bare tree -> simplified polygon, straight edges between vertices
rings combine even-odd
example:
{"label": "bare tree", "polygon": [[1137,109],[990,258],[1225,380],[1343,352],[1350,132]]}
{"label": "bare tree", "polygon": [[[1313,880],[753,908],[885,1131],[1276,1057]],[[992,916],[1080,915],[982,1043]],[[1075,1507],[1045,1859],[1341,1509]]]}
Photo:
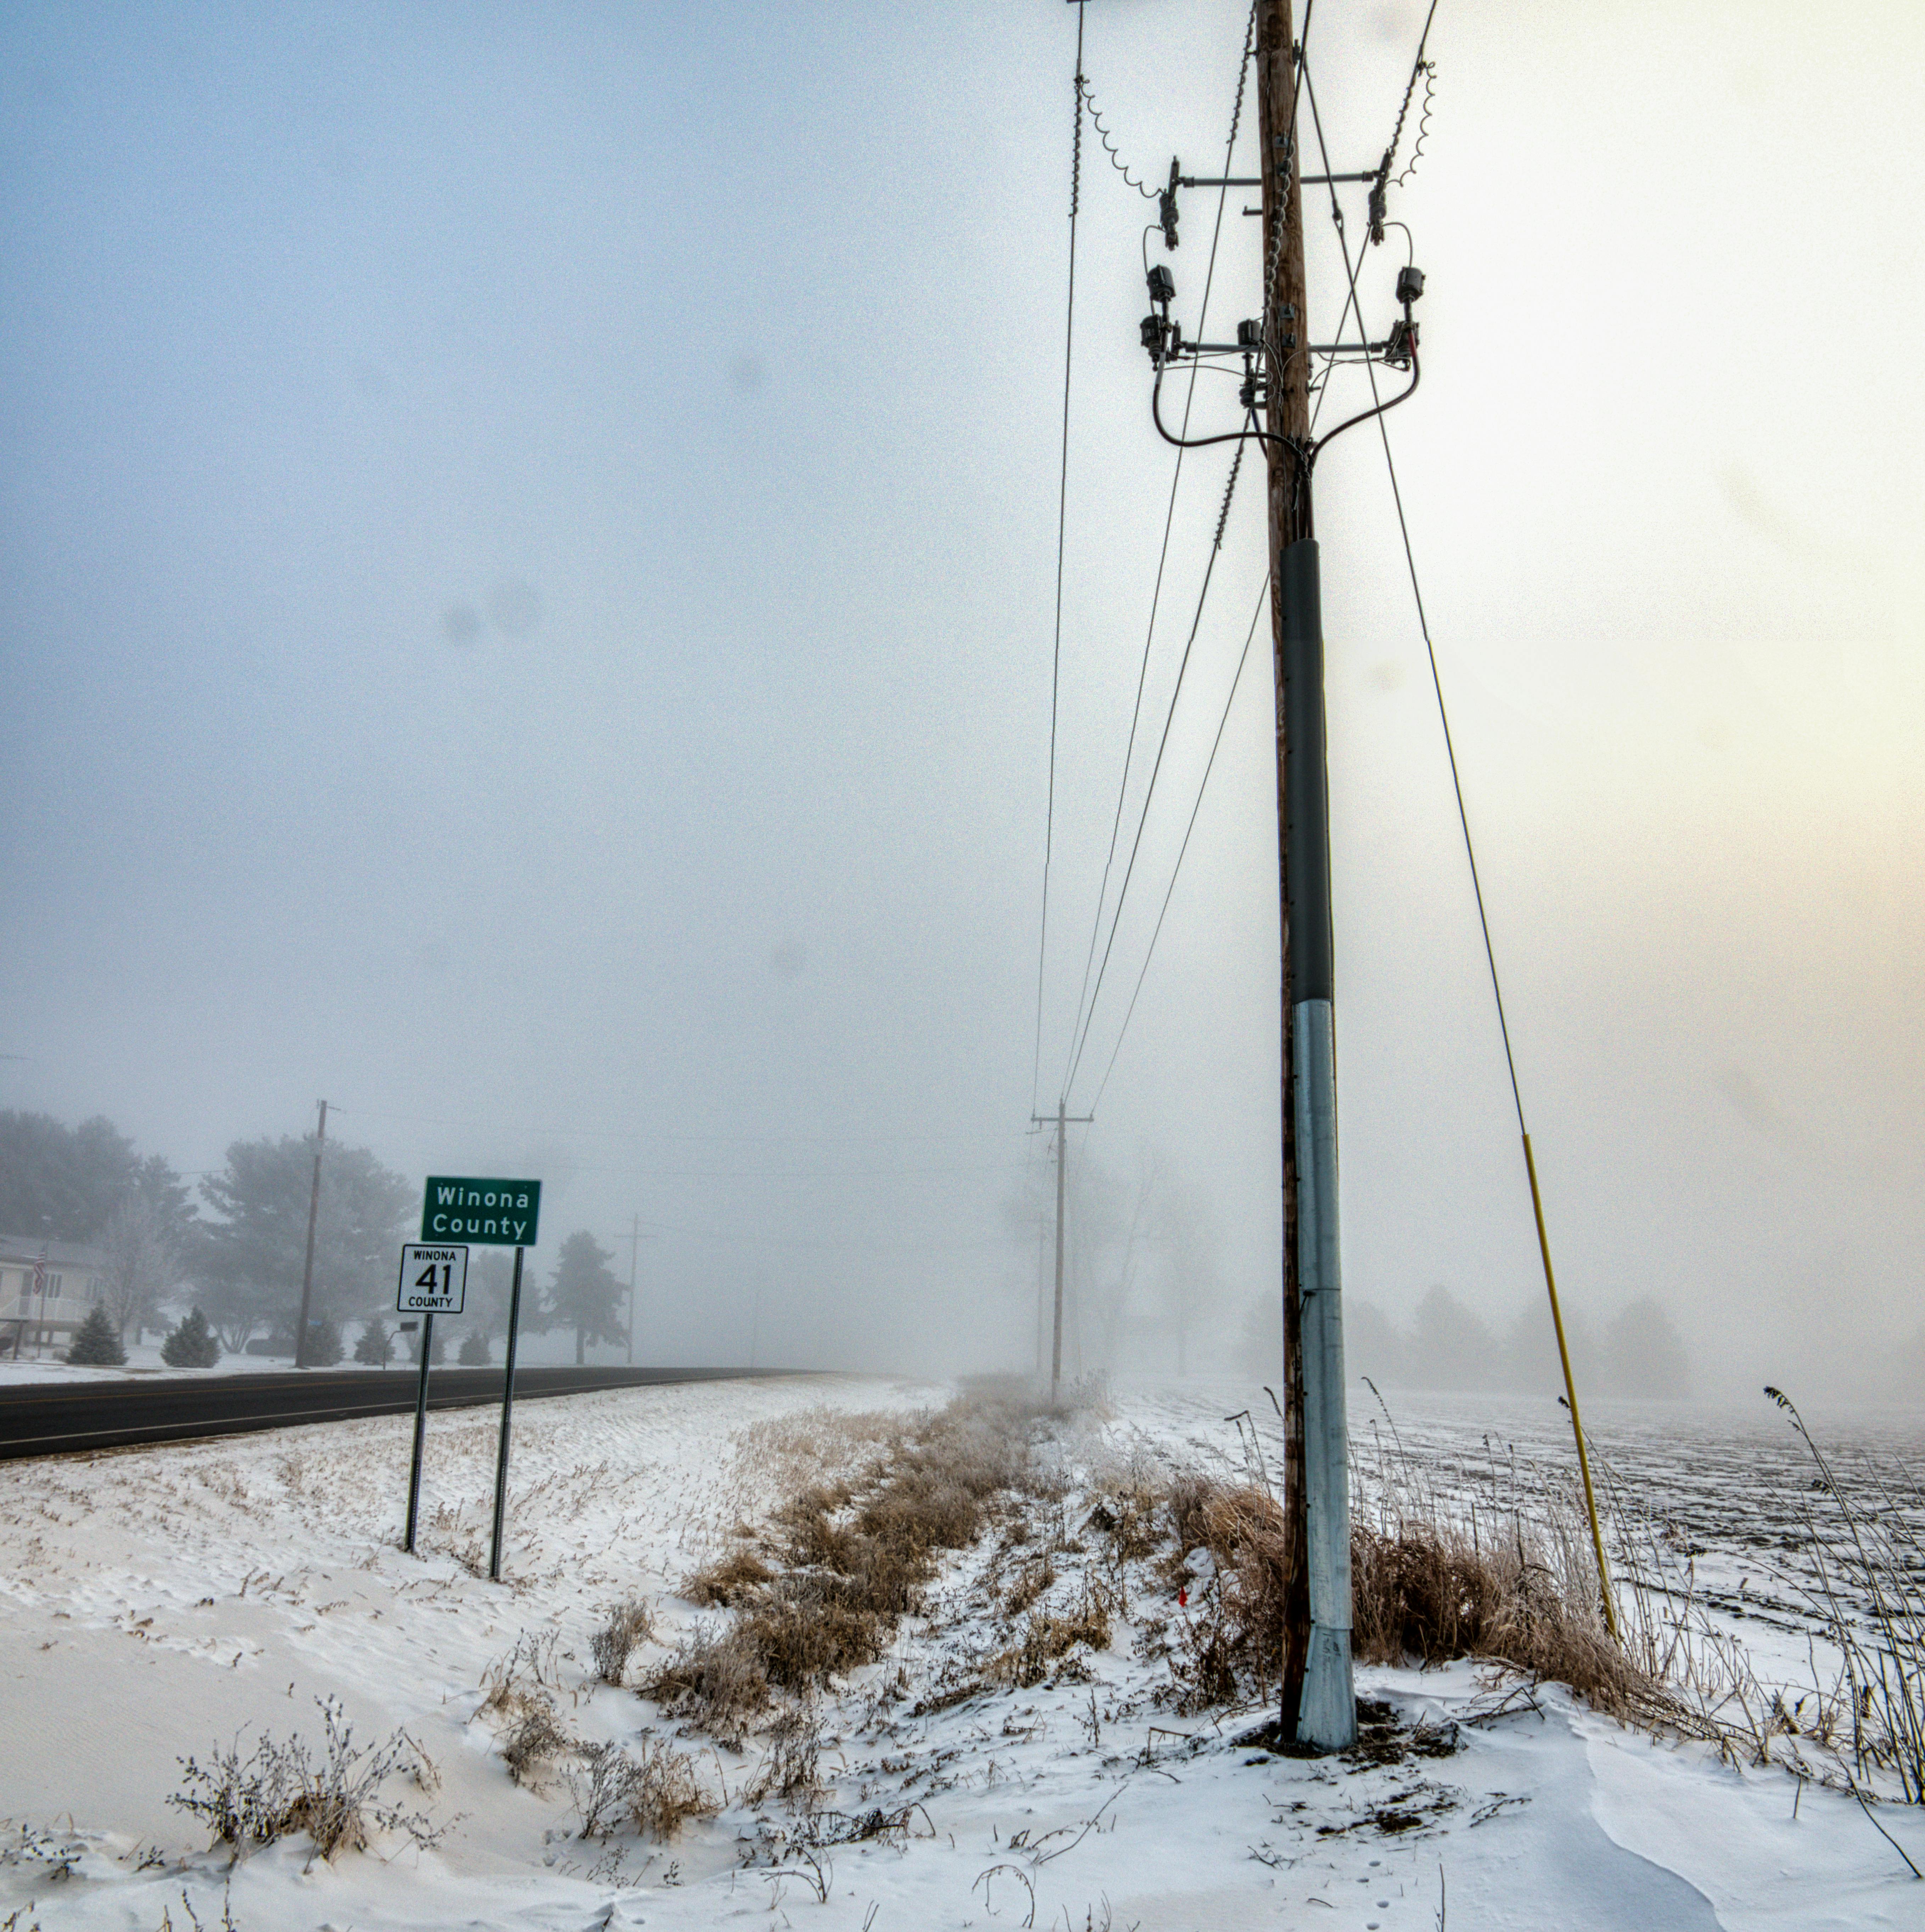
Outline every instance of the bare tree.
{"label": "bare tree", "polygon": [[100,1240],[106,1261],[102,1273],[102,1303],[123,1340],[130,1322],[140,1328],[154,1324],[158,1304],[178,1285],[181,1260],[170,1218],[163,1204],[140,1194],[126,1195],[109,1216]]}

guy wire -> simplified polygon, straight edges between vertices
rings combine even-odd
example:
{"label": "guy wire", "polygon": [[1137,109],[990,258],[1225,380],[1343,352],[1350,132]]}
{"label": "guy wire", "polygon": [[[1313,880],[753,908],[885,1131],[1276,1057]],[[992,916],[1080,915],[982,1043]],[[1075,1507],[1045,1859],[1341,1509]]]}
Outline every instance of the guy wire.
{"label": "guy wire", "polygon": [[[1422,636],[1426,645],[1453,783],[1453,794],[1468,865],[1515,1109],[1521,1136],[1526,1132],[1519,1083],[1481,884],[1441,676],[1428,624],[1387,433],[1380,412],[1377,418]],[[1352,268],[1339,208],[1336,210],[1337,235],[1351,292],[1344,314],[1347,320],[1355,299],[1356,274],[1361,266],[1361,251],[1356,270]],[[1310,93],[1313,122],[1326,173],[1330,165],[1312,88]],[[1366,358],[1364,364],[1374,403],[1381,404],[1372,361]],[[1360,306],[1356,314],[1360,335],[1368,341]]]}

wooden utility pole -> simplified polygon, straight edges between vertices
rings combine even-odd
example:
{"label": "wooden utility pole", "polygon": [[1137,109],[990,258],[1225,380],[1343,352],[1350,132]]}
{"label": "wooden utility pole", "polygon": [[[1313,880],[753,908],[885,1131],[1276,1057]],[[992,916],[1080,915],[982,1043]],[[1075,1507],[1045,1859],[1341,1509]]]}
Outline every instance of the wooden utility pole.
{"label": "wooden utility pole", "polygon": [[323,1150],[328,1103],[324,1098],[319,1102],[319,1122],[314,1153],[309,1217],[307,1233],[302,1291],[295,1340],[295,1365],[298,1370],[307,1366],[307,1348]]}
{"label": "wooden utility pole", "polygon": [[1330,1750],[1348,1747],[1357,1736],[1351,1670],[1348,1478],[1338,1250],[1333,964],[1320,590],[1312,502],[1307,310],[1297,111],[1299,62],[1289,0],[1258,0],[1256,40],[1262,186],[1266,442],[1272,589],[1280,902],[1284,1358],[1287,1546],[1279,1717],[1281,1738]]}
{"label": "wooden utility pole", "polygon": [[631,1238],[631,1262],[628,1310],[627,1360],[631,1366],[634,1360],[635,1328],[638,1292],[638,1258],[640,1240],[657,1238],[655,1234],[644,1234],[640,1228],[639,1214],[634,1214]]}
{"label": "wooden utility pole", "polygon": [[1055,1116],[1032,1116],[1036,1124],[1054,1124],[1056,1130],[1057,1188],[1054,1310],[1051,1371],[1051,1397],[1052,1403],[1057,1401],[1060,1382],[1064,1300],[1066,1180],[1066,1130],[1067,1124],[1087,1124],[1094,1116],[1072,1117],[1066,1115],[1066,1100],[1060,1099]]}
{"label": "wooden utility pole", "polygon": [[634,1217],[631,1233],[631,1262],[628,1306],[627,1362],[629,1366],[633,1366],[640,1232],[639,1216],[637,1213]]}

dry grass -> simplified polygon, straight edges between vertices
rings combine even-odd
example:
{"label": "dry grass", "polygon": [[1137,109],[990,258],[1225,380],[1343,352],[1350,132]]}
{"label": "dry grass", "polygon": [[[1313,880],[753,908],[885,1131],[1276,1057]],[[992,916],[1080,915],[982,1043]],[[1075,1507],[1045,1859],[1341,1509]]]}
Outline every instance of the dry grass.
{"label": "dry grass", "polygon": [[1564,1683],[1601,1708],[1627,1714],[1655,1695],[1657,1686],[1637,1670],[1610,1636],[1600,1612],[1594,1577],[1581,1581],[1560,1571],[1522,1536],[1492,1544],[1447,1522],[1420,1529],[1404,1525],[1394,1535],[1360,1525],[1352,1536],[1353,1653],[1362,1664],[1401,1664],[1413,1658],[1430,1663],[1465,1656],[1496,1658],[1534,1677]]}
{"label": "dry grass", "polygon": [[[1764,1393],[1787,1414],[1820,1472],[1816,1487],[1843,1534],[1826,1536],[1809,1503],[1804,1511],[1810,1548],[1815,1556],[1816,1584],[1806,1591],[1813,1612],[1822,1618],[1841,1660],[1843,1715],[1849,1725],[1851,1757],[1857,1777],[1879,1768],[1894,1774],[1905,1802],[1925,1805],[1925,1540],[1918,1526],[1925,1518],[1925,1492],[1908,1468],[1864,1472],[1874,1502],[1858,1505],[1788,1395],[1768,1387]],[[1780,1696],[1775,1712],[1785,1730],[1798,1736],[1801,1726]],[[1819,1723],[1833,1723],[1822,1685],[1814,1685]]]}
{"label": "dry grass", "polygon": [[664,1739],[644,1739],[635,1762],[635,1775],[627,1796],[629,1820],[640,1834],[665,1842],[673,1840],[689,1820],[713,1817],[722,1808],[724,1796],[703,1784],[693,1757],[674,1750]]}
{"label": "dry grass", "polygon": [[215,1750],[205,1766],[191,1757],[182,1760],[183,1788],[167,1801],[206,1825],[214,1841],[238,1852],[305,1832],[322,1858],[366,1849],[376,1831],[402,1830],[421,1845],[433,1845],[442,1834],[421,1814],[406,1810],[381,1794],[390,1777],[411,1772],[417,1786],[431,1790],[439,1779],[405,1731],[397,1730],[385,1743],[357,1750],[340,1704],[331,1699],[319,1701],[324,1735],[318,1754],[298,1736],[279,1743],[264,1734],[249,1756],[242,1758],[238,1744]]}
{"label": "dry grass", "polygon": [[645,1599],[637,1598],[616,1605],[602,1627],[591,1636],[591,1651],[597,1675],[604,1682],[616,1687],[622,1684],[632,1652],[652,1636],[654,1626],[654,1610]]}
{"label": "dry grass", "polygon": [[642,1682],[640,1690],[671,1714],[686,1719],[731,1746],[739,1745],[750,1722],[767,1708],[770,1701],[768,1673],[763,1660],[736,1628],[721,1631],[710,1624],[698,1624],[673,1654]]}
{"label": "dry grass", "polygon": [[610,1743],[578,1745],[564,1775],[581,1824],[580,1837],[607,1838],[625,1822],[640,1835],[666,1842],[676,1838],[689,1819],[713,1817],[722,1807],[723,1796],[705,1785],[694,1759],[661,1739],[643,1738],[636,1756]]}
{"label": "dry grass", "polygon": [[491,1664],[484,1676],[484,1696],[475,1714],[488,1718],[496,1726],[499,1751],[515,1784],[538,1790],[547,1766],[571,1750],[572,1742],[556,1716],[553,1694],[561,1684],[558,1633],[535,1634],[523,1630],[506,1654]]}
{"label": "dry grass", "polygon": [[[1515,1513],[1494,1536],[1490,1522],[1462,1519],[1429,1492],[1417,1503],[1403,1493],[1380,1495],[1373,1519],[1356,1522],[1352,1533],[1353,1650],[1358,1663],[1392,1665],[1489,1658],[1534,1677],[1564,1682],[1600,1707],[1624,1714],[1649,1714],[1666,1701],[1653,1674],[1637,1667],[1609,1637],[1586,1552],[1549,1513],[1537,1521]],[[1171,1479],[1159,1498],[1153,1483],[1139,1481],[1122,1503],[1113,1495],[1089,1522],[1108,1537],[1119,1564],[1161,1533],[1169,1539],[1161,1568],[1169,1586],[1188,1591],[1187,1613],[1171,1632],[1180,1708],[1197,1710],[1264,1694],[1279,1669],[1288,1534],[1282,1508],[1261,1483],[1233,1484],[1191,1472]]]}
{"label": "dry grass", "polygon": [[548,1765],[571,1750],[571,1740],[559,1724],[554,1711],[544,1697],[526,1701],[514,1714],[500,1737],[499,1751],[515,1784],[538,1790]]}
{"label": "dry grass", "polygon": [[1028,1618],[1019,1642],[991,1659],[982,1673],[987,1680],[1020,1689],[1034,1688],[1048,1678],[1060,1659],[1080,1643],[1098,1651],[1108,1648],[1112,1633],[1111,1609],[1100,1592],[1087,1586],[1082,1600],[1063,1615],[1033,1612]]}
{"label": "dry grass", "polygon": [[645,1694],[717,1736],[736,1740],[769,1702],[771,1688],[803,1698],[883,1655],[901,1618],[916,1609],[943,1552],[970,1545],[982,1533],[993,1500],[1027,1478],[1030,1410],[1007,1399],[973,1396],[922,1416],[845,1417],[814,1412],[756,1431],[757,1450],[802,1480],[769,1521],[767,1554],[741,1546],[697,1570],[688,1586],[696,1600],[736,1612],[726,1630],[702,1628],[643,1685]]}
{"label": "dry grass", "polygon": [[724,1556],[698,1568],[682,1584],[682,1594],[702,1608],[733,1607],[772,1579],[775,1573],[751,1546],[739,1546]]}
{"label": "dry grass", "polygon": [[768,1730],[768,1750],[755,1775],[742,1793],[748,1803],[759,1807],[772,1797],[779,1797],[807,1810],[813,1810],[822,1793],[819,1768],[823,1743],[820,1718],[811,1700],[784,1712]]}
{"label": "dry grass", "polygon": [[[1171,1666],[1180,1686],[1180,1708],[1194,1710],[1236,1700],[1250,1689],[1259,1695],[1276,1672],[1283,1622],[1285,1528],[1282,1510],[1265,1491],[1252,1486],[1226,1485],[1198,1475],[1186,1474],[1171,1484],[1166,1507],[1174,1546],[1166,1568],[1171,1582],[1189,1586],[1195,1600],[1191,1616],[1179,1628]],[[1207,1564],[1193,1562],[1198,1551],[1207,1557]]]}

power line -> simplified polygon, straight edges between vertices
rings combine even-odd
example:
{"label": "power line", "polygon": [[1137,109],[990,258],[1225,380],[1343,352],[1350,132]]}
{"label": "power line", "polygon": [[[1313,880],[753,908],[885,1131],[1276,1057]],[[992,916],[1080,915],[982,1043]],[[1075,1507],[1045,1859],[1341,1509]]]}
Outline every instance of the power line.
{"label": "power line", "polygon": [[[676,1143],[784,1145],[821,1144],[897,1145],[907,1142],[949,1142],[1002,1139],[1005,1131],[932,1132],[904,1132],[880,1135],[856,1135],[844,1132],[811,1134],[767,1134],[679,1133],[655,1130],[613,1129],[477,1121],[474,1119],[424,1115],[358,1106],[354,1118],[466,1130],[478,1133],[512,1134],[534,1138],[571,1138],[632,1142],[657,1141]],[[330,1114],[346,1112],[331,1102]]]}
{"label": "power line", "polygon": [[1425,82],[1425,98],[1410,161],[1392,184],[1402,188],[1414,174],[1428,138],[1436,64],[1424,58],[1429,32],[1435,17],[1438,0],[1432,0],[1390,147],[1386,152],[1381,178],[1387,182],[1399,147],[1418,78],[1422,76]]}
{"label": "power line", "polygon": [[[1161,547],[1118,795],[1076,1011],[1069,1035],[1072,1055],[1084,1019],[1084,1002],[1090,994],[1090,980],[1124,807],[1170,544],[1185,452],[1180,444],[1177,452]],[[1255,37],[1256,13],[1253,0],[1238,76],[1222,173],[1228,177],[1239,130]],[[1204,329],[1227,202],[1228,185],[1221,188],[1197,326],[1199,338]],[[1200,364],[1192,363],[1180,435],[1187,437]],[[1147,253],[1147,238],[1156,224],[1143,231]]]}
{"label": "power line", "polygon": [[1066,486],[1072,356],[1076,236],[1080,196],[1080,164],[1085,80],[1081,65],[1085,8],[1079,3],[1078,14],[1069,267],[1059,502],[1059,536],[1054,617],[1045,853],[1039,933],[1036,1031],[1033,1064],[1032,1112],[1035,1107],[1039,1083],[1050,874],[1053,848],[1054,790],[1057,752],[1063,596],[1066,527]]}
{"label": "power line", "polygon": [[967,1241],[876,1242],[766,1236],[684,1228],[641,1216],[644,1232],[711,1244],[826,1252],[914,1254],[1005,1250],[1015,1240],[1027,1242],[1027,1234],[1008,1235]]}
{"label": "power line", "polygon": [[1117,935],[1180,694],[1207,599],[1246,445],[1240,440],[1237,446],[1192,622],[1179,668],[1122,885],[1119,890],[1111,926],[1083,1026],[1064,1084],[1066,1094],[1072,1083],[1082,1055]]}
{"label": "power line", "polygon": [[1258,625],[1270,594],[1270,579],[1266,574],[1206,766],[1144,959],[1103,1077],[1091,1106],[1092,1114],[1097,1111],[1144,986],[1210,776]]}

